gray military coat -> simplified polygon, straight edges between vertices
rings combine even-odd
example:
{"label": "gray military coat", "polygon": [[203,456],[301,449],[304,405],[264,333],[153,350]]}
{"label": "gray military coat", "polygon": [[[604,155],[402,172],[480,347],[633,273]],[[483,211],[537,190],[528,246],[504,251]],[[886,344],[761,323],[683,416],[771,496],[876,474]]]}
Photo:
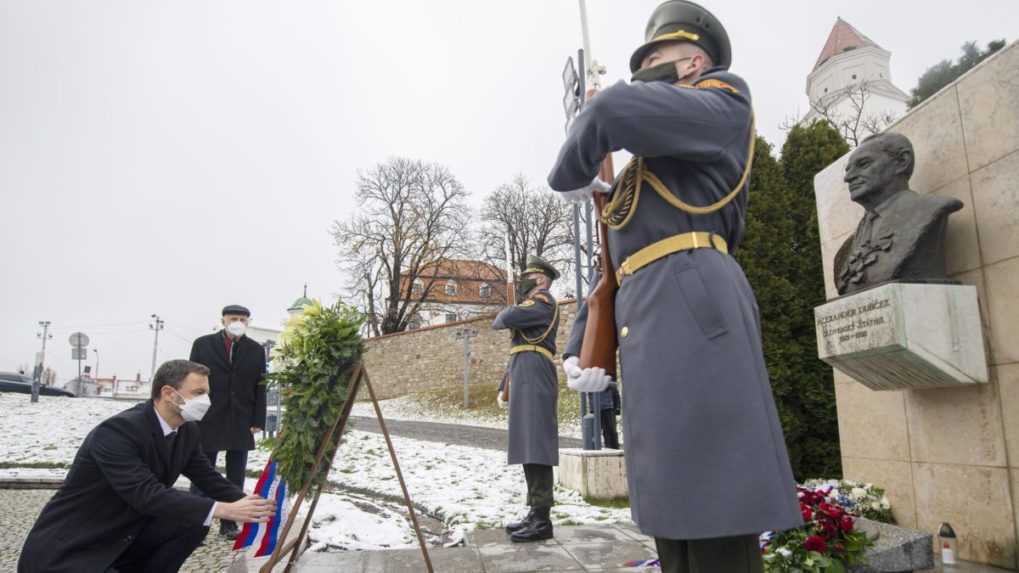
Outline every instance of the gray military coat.
{"label": "gray military coat", "polygon": [[[615,316],[620,336],[620,370],[626,398],[623,405],[625,453],[632,517],[645,534],[672,539],[700,539],[782,530],[802,525],[791,469],[763,357],[758,310],[754,295],[736,259],[711,248],[671,254],[625,278],[617,294]],[[709,71],[699,82],[703,87],[680,87],[661,82],[618,83],[598,94],[577,117],[548,180],[558,192],[580,188],[592,181],[605,154],[622,148],[644,158],[646,167],[661,179],[670,192],[693,205],[706,206],[724,197],[738,182],[748,158],[752,108],[748,88],[741,78],[718,69]],[[746,193],[716,213],[695,216],[672,206],[645,184],[632,220],[608,236],[614,266],[648,244],[683,232],[704,231],[720,234],[733,249],[743,236]],[[733,89],[717,87],[720,80]]]}
{"label": "gray military coat", "polygon": [[[545,356],[536,352],[522,352],[511,356],[510,363],[510,381],[508,464],[527,464],[558,465],[558,424],[557,420],[558,378],[555,364]],[[555,354],[558,317],[556,301],[548,290],[541,290],[533,297],[500,311],[493,324],[493,329],[512,329],[512,346],[530,344],[548,331],[548,336],[536,344]]]}

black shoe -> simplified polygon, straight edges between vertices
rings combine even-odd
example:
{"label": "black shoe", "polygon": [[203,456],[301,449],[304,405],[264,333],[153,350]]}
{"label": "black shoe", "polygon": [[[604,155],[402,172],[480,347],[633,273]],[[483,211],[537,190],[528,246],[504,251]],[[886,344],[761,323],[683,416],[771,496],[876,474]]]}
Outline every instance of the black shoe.
{"label": "black shoe", "polygon": [[225,538],[229,540],[236,540],[239,535],[239,530],[236,525],[229,526],[225,525],[220,527],[220,535]]}
{"label": "black shoe", "polygon": [[552,523],[550,519],[550,508],[545,507],[543,508],[536,508],[533,512],[533,518],[529,525],[511,534],[511,542],[518,543],[532,542],[550,539],[554,537],[554,532]]}
{"label": "black shoe", "polygon": [[538,521],[525,528],[517,531],[511,534],[511,541],[515,543],[521,543],[532,542],[550,539],[554,537],[553,527],[551,521]]}
{"label": "black shoe", "polygon": [[505,526],[506,533],[511,534],[527,527],[531,523],[534,518],[535,513],[534,508],[531,508],[525,517],[520,521],[511,523]]}

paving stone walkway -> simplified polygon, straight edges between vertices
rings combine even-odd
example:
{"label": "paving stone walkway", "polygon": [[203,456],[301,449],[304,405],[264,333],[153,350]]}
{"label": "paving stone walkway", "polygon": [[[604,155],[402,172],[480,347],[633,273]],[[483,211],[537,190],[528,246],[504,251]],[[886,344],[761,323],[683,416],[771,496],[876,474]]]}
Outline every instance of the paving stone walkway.
{"label": "paving stone walkway", "polygon": [[[448,548],[429,548],[435,573],[622,572],[658,572],[658,568],[624,567],[630,561],[653,559],[655,555],[653,539],[643,535],[630,523],[598,526],[558,526],[555,539],[537,543],[513,544],[501,529],[478,530],[468,534],[465,546]],[[416,549],[325,553],[305,553],[294,570],[300,573],[420,573],[425,571],[420,551]],[[0,555],[0,572],[13,572],[25,537],[43,506],[55,492],[51,489],[0,489]],[[265,559],[242,561],[232,551],[232,542],[211,533],[205,544],[192,555],[181,570],[185,573],[199,573],[227,571],[249,573],[257,570]],[[961,563],[953,567],[937,568],[922,573],[1004,573],[1002,569],[968,563]]]}
{"label": "paving stone walkway", "polygon": [[[24,540],[45,504],[55,493],[55,489],[0,489],[0,529],[0,572],[15,572]],[[205,544],[193,553],[180,571],[184,573],[204,573],[222,571],[229,567],[235,556],[232,550],[232,542],[216,534],[218,530],[218,523],[214,523],[214,528],[206,540]]]}
{"label": "paving stone walkway", "polygon": [[[624,567],[628,561],[654,559],[653,540],[627,525],[607,526],[557,526],[555,539],[535,543],[513,544],[502,529],[477,530],[468,535],[465,547],[432,548],[429,552],[435,573],[520,573],[543,572],[643,572],[658,572],[656,567]],[[419,573],[426,571],[420,549],[338,553],[305,553],[295,568],[298,573],[324,573],[341,571],[345,573]],[[251,560],[245,567],[235,566],[230,572],[255,572],[265,560]]]}
{"label": "paving stone walkway", "polygon": [[[632,572],[658,573],[660,569],[655,566],[625,566],[630,562],[656,558],[653,539],[643,535],[630,523],[598,526],[564,526],[556,528],[554,539],[536,543],[512,544],[503,530],[479,530],[469,534],[464,547],[429,549],[435,573],[527,573],[550,572]],[[305,553],[295,568],[296,573],[329,573],[338,571],[353,573],[418,573],[426,571],[420,550],[415,549],[338,553]],[[940,567],[915,573],[1005,573],[1005,570],[982,565],[961,562],[952,567]],[[246,563],[236,563],[229,573],[255,573],[265,560],[256,560]]]}

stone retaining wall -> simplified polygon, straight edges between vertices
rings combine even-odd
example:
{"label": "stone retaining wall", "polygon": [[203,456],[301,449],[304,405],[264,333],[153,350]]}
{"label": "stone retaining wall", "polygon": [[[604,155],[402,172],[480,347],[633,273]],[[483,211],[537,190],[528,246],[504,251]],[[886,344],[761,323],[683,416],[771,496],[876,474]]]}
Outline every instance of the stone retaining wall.
{"label": "stone retaining wall", "polygon": [[[427,389],[463,383],[464,367],[463,342],[455,337],[456,332],[466,327],[475,329],[479,335],[471,339],[470,383],[498,384],[502,378],[509,356],[509,332],[492,330],[491,325],[495,314],[462,321],[369,339],[365,356],[365,363],[371,376],[373,386],[380,399],[397,397]],[[576,302],[568,299],[560,302],[561,316],[557,339],[557,347],[561,353],[567,341],[576,313]]]}

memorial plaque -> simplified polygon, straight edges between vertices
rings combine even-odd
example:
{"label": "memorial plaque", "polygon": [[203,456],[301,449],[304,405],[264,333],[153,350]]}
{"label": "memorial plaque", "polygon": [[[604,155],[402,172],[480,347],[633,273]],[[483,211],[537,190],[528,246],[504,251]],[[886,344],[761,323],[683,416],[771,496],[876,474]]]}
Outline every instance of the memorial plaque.
{"label": "memorial plaque", "polygon": [[814,309],[819,358],[875,391],[982,383],[989,381],[976,289],[967,285],[891,283],[831,301]]}

